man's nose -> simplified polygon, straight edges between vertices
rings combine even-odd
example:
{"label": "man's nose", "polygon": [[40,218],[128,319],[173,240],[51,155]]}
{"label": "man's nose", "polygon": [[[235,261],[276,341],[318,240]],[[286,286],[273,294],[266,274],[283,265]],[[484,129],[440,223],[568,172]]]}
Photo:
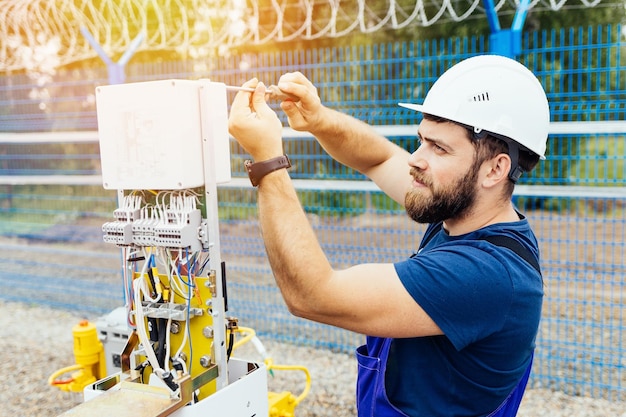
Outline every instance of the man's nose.
{"label": "man's nose", "polygon": [[409,156],[408,161],[409,166],[418,168],[423,170],[427,168],[428,164],[423,154],[424,152],[420,150],[421,148],[419,147]]}

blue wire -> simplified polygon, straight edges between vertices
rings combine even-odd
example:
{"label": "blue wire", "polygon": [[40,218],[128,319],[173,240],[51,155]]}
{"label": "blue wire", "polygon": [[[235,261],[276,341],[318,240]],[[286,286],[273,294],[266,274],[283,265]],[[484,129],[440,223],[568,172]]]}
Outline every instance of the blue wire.
{"label": "blue wire", "polygon": [[186,248],[185,251],[187,262],[187,266],[188,282],[187,282],[183,279],[183,275],[181,275],[181,267],[180,263],[177,267],[178,273],[178,275],[183,283],[189,287],[193,287],[193,284],[191,278],[191,271],[189,265],[189,254]]}
{"label": "blue wire", "polygon": [[200,272],[204,271],[204,270],[208,264],[210,260],[210,256],[207,256],[203,263],[199,269]]}
{"label": "blue wire", "polygon": [[192,258],[191,265],[191,267],[189,267],[189,270],[194,272],[193,273],[197,275],[196,272],[197,258],[197,254],[196,252]]}

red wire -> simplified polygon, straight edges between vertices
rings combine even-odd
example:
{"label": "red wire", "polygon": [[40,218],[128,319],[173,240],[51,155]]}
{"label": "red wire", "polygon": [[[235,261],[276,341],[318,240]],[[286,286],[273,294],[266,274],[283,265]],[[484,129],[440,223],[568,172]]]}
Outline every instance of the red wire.
{"label": "red wire", "polygon": [[59,385],[68,384],[74,381],[74,378],[68,378],[66,379],[58,379],[53,381],[52,384],[55,385]]}

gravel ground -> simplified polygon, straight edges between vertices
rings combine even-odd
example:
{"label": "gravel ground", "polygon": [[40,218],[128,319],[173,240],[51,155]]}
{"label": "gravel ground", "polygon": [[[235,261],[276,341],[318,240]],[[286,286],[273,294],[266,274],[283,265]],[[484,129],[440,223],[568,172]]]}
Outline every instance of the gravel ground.
{"label": "gravel ground", "polygon": [[[12,416],[51,417],[58,415],[80,403],[80,396],[65,393],[47,384],[48,376],[57,369],[73,364],[71,329],[82,317],[71,312],[18,303],[0,301],[2,324],[0,328],[0,349],[4,358],[0,365],[3,388],[0,392],[1,416]],[[355,416],[354,391],[356,364],[352,355],[336,353],[304,347],[300,347],[268,340],[262,342],[276,363],[288,365],[305,365],[311,373],[313,383],[311,392],[296,409],[296,416],[327,417],[342,417]],[[544,389],[528,389],[517,416],[522,417],[548,416],[555,417],[626,417],[626,404],[593,399],[586,397],[574,397]],[[275,376],[269,378],[269,389],[277,392],[288,390],[298,395],[303,387],[303,375],[299,372],[276,371]],[[236,356],[256,360],[253,353],[244,347],[237,351]]]}

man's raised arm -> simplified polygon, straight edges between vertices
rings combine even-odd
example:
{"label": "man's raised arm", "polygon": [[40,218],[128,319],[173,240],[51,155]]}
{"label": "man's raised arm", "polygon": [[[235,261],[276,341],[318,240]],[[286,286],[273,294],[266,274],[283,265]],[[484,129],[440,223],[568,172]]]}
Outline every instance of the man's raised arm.
{"label": "man's raised arm", "polygon": [[278,86],[282,91],[298,98],[299,100],[289,99],[282,102],[281,107],[287,116],[291,127],[298,131],[307,131],[314,135],[321,145],[335,160],[360,172],[372,179],[382,190],[399,203],[404,204],[404,197],[410,185],[411,179],[407,162],[409,153],[378,133],[369,125],[355,118],[324,106],[321,101],[316,88],[302,73],[295,72],[283,75],[280,79]]}

